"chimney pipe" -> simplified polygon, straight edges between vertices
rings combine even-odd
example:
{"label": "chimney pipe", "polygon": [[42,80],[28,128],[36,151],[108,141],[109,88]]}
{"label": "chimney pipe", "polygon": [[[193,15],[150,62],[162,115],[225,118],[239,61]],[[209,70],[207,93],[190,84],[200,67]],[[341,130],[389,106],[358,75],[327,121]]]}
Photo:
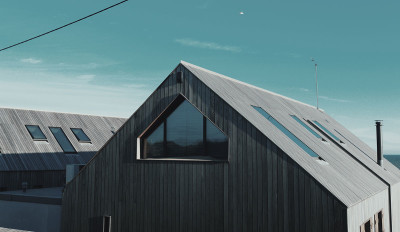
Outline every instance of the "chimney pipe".
{"label": "chimney pipe", "polygon": [[382,137],[381,132],[382,120],[376,120],[376,130],[377,148],[377,162],[381,167],[382,165]]}

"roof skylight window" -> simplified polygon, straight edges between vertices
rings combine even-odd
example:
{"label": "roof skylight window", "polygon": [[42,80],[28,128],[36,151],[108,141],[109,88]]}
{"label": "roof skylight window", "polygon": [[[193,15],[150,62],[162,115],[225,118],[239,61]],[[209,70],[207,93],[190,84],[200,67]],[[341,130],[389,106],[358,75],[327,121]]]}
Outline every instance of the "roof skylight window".
{"label": "roof skylight window", "polygon": [[313,122],[319,127],[323,130],[330,136],[339,142],[343,143],[340,139],[331,132],[321,124],[317,121],[314,120]]}
{"label": "roof skylight window", "polygon": [[320,139],[322,139],[322,137],[313,130],[300,119],[297,116],[293,115],[289,115],[294,119],[300,124],[304,127],[316,137]]}
{"label": "roof skylight window", "polygon": [[260,107],[255,106],[251,106],[267,119],[275,126],[279,129],[294,142],[301,148],[306,152],[312,157],[319,157],[318,155],[299,139],[281,124],[264,110]]}
{"label": "roof skylight window", "polygon": [[76,153],[76,151],[75,149],[63,131],[60,127],[49,127],[50,130],[56,139],[62,149],[65,153]]}
{"label": "roof skylight window", "polygon": [[71,128],[71,130],[74,134],[78,141],[82,143],[90,143],[91,141],[88,136],[84,133],[83,129],[79,128]]}
{"label": "roof skylight window", "polygon": [[25,125],[25,126],[30,134],[33,140],[40,141],[46,141],[47,139],[43,132],[41,130],[39,126],[37,125]]}

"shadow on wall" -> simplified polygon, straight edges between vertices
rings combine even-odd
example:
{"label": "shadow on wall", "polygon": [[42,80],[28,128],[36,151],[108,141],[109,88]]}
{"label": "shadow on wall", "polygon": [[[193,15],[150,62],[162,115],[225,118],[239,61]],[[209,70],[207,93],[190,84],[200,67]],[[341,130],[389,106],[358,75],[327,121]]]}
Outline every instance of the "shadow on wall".
{"label": "shadow on wall", "polygon": [[1,227],[6,228],[27,231],[55,232],[60,231],[61,213],[61,205],[40,204],[34,203],[21,202],[7,201],[0,201],[0,231],[2,231]]}
{"label": "shadow on wall", "polygon": [[22,183],[26,181],[28,189],[34,188],[38,188],[61,187],[65,185],[66,175],[66,165],[71,164],[79,164],[86,163],[93,157],[96,152],[82,152],[70,154],[62,153],[35,153],[13,154],[2,154],[0,157],[0,191],[9,191],[22,189]]}

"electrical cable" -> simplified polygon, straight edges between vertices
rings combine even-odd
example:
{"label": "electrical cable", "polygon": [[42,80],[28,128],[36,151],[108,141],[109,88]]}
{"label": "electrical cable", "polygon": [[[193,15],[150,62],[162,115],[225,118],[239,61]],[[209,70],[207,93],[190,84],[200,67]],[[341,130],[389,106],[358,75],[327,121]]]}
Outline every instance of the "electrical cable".
{"label": "electrical cable", "polygon": [[88,18],[100,13],[116,6],[128,1],[129,0],[125,0],[108,7],[84,17],[70,23],[69,23],[57,28],[41,34],[39,35],[23,41],[12,45],[4,48],[0,49],[0,52],[11,48],[22,44],[32,40],[43,36],[61,29],[71,25]]}

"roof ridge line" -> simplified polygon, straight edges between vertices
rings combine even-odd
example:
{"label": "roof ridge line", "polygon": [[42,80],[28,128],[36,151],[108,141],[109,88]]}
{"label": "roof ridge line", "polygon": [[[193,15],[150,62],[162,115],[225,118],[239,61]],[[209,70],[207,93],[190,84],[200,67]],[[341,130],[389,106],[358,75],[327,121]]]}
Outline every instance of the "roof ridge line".
{"label": "roof ridge line", "polygon": [[246,86],[265,92],[284,99],[310,107],[314,109],[316,109],[322,112],[324,112],[324,110],[319,108],[318,109],[314,106],[308,104],[291,98],[285,96],[268,90],[252,85],[236,79],[232,78],[216,72],[212,71],[196,65],[190,63],[182,60],[181,59],[180,63],[185,66],[186,65],[192,66],[203,71],[210,73],[229,80]]}
{"label": "roof ridge line", "polygon": [[111,116],[98,115],[88,114],[75,113],[65,112],[59,112],[43,110],[36,110],[30,109],[16,108],[4,107],[0,107],[0,110],[6,109],[11,110],[27,111],[40,112],[47,113],[64,114],[77,115],[86,116],[97,117],[114,118],[123,119],[127,119],[127,118]]}

